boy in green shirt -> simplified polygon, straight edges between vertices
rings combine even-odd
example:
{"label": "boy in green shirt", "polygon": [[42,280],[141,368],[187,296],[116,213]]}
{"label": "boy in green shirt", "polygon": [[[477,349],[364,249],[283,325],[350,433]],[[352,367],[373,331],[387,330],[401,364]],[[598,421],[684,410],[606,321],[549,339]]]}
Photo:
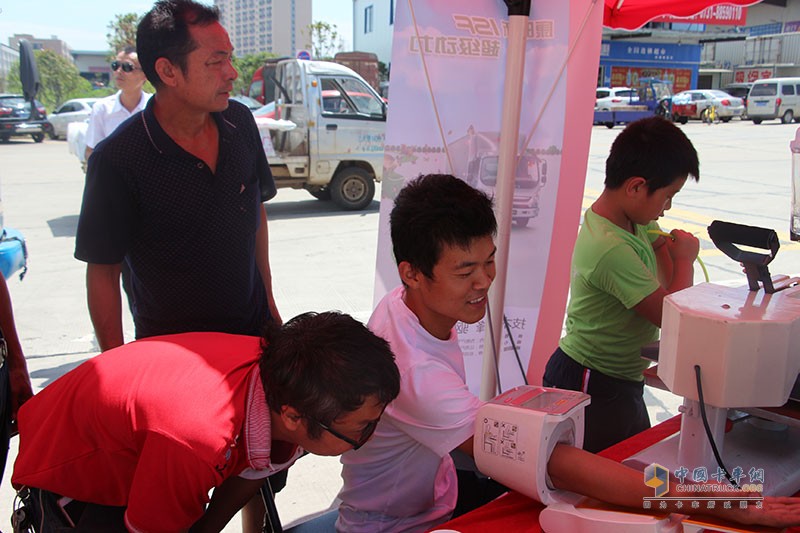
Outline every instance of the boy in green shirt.
{"label": "boy in green shirt", "polygon": [[546,386],[582,391],[591,395],[591,405],[586,409],[584,449],[593,452],[600,451],[650,427],[643,395],[643,371],[649,363],[640,356],[642,346],[656,340],[661,322],[663,298],[668,294],[691,286],[693,282],[693,264],[699,252],[699,240],[683,230],[672,230],[670,239],[660,235],[657,221],[671,206],[671,201],[690,177],[699,181],[699,164],[697,154],[690,141],[678,127],[658,116],[630,123],[613,143],[606,164],[605,188],[600,196],[586,212],[573,253],[570,300],[567,311],[566,334],[546,366],[543,381]]}

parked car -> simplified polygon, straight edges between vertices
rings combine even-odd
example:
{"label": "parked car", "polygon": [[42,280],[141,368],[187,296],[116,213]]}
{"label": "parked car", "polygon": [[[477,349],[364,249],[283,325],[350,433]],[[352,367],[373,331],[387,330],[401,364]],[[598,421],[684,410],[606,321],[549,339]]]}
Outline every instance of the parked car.
{"label": "parked car", "polygon": [[275,102],[273,101],[260,107],[251,111],[256,119],[260,118],[264,118],[275,119]]}
{"label": "parked car", "polygon": [[673,120],[684,124],[690,119],[702,119],[709,113],[708,109],[713,106],[716,112],[716,116],[723,122],[728,122],[734,117],[739,117],[746,111],[743,100],[720,90],[689,90],[676,94],[672,100],[672,110]]}
{"label": "parked car", "polygon": [[747,115],[755,124],[759,124],[764,120],[779,118],[783,124],[791,123],[796,117],[800,117],[800,77],[793,78],[774,78],[757,80],[751,88],[748,97]]}
{"label": "parked car", "polygon": [[47,117],[47,120],[51,126],[49,133],[50,139],[57,139],[61,137],[66,137],[68,124],[72,122],[82,122],[88,118],[91,114],[93,104],[99,100],[96,98],[78,98],[66,101]]}
{"label": "parked car", "polygon": [[50,131],[50,126],[46,119],[46,108],[36,99],[35,105],[40,118],[31,120],[31,107],[30,102],[26,102],[23,96],[11,94],[0,94],[0,142],[8,142],[11,136],[31,136],[35,142],[42,142],[46,133]]}
{"label": "parked car", "polygon": [[617,87],[613,88],[603,87],[596,88],[596,99],[595,110],[604,111],[609,111],[616,107],[624,106],[638,103],[639,96],[636,90],[628,87]]}
{"label": "parked car", "polygon": [[745,110],[741,118],[746,120],[747,116],[746,112],[747,104],[747,100],[749,91],[753,84],[750,82],[744,82],[742,83],[731,83],[723,87],[722,86],[722,90],[735,97],[741,98],[744,102]]}
{"label": "parked car", "polygon": [[235,95],[230,97],[231,100],[234,100],[246,106],[252,111],[262,107],[262,103],[255,99],[245,95]]}

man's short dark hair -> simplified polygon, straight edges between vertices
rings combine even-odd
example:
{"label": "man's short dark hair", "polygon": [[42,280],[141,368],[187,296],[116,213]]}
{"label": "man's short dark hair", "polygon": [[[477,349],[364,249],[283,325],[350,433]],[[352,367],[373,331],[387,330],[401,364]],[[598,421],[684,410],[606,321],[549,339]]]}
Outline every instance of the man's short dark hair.
{"label": "man's short dark hair", "polygon": [[629,124],[617,137],[613,143],[606,164],[605,186],[610,189],[618,189],[631,177],[641,177],[646,180],[649,194],[658,189],[668,186],[676,180],[691,176],[694,180],[699,181],[699,163],[696,150],[682,130],[671,122],[656,116],[638,120]]}
{"label": "man's short dark hair", "polygon": [[164,86],[155,69],[156,60],[163,57],[179,67],[184,74],[187,72],[187,55],[197,47],[197,43],[190,37],[189,26],[206,26],[219,21],[219,8],[204,5],[191,0],[158,0],[150,11],[143,16],[137,28],[137,46],[139,62],[147,78],[155,88]]}
{"label": "man's short dark hair", "polygon": [[[261,374],[268,404],[273,411],[280,412],[281,406],[291,406],[304,416],[327,425],[336,419],[360,408],[368,397],[375,396],[380,404],[387,404],[399,395],[400,377],[389,344],[350,316],[336,312],[300,314],[280,327],[274,326],[266,331],[260,366]],[[308,424],[308,434],[313,439],[319,438],[322,428],[317,424]]]}
{"label": "man's short dark hair", "polygon": [[433,278],[433,268],[437,263],[445,246],[456,246],[467,248],[475,239],[496,234],[497,225],[492,206],[492,199],[485,194],[452,175],[440,174],[430,174],[420,176],[406,185],[397,196],[390,218],[391,237],[395,259],[399,264],[405,260],[429,278]]}

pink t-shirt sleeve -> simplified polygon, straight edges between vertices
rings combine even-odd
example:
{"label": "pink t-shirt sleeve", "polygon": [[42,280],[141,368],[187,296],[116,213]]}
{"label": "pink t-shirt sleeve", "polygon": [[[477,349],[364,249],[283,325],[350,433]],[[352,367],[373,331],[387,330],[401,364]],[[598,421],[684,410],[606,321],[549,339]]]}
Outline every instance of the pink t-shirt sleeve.
{"label": "pink t-shirt sleeve", "polygon": [[426,360],[415,365],[403,374],[401,392],[397,399],[392,402],[387,409],[396,426],[441,457],[446,455],[473,435],[475,415],[482,402],[470,392],[462,378],[444,363],[434,360]]}

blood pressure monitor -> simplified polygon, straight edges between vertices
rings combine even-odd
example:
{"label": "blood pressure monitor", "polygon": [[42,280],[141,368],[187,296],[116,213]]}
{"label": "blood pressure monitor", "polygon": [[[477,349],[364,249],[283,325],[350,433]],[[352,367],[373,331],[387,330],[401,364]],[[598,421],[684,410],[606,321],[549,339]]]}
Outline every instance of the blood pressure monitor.
{"label": "blood pressure monitor", "polygon": [[590,396],[580,392],[533,386],[521,386],[510,390],[489,401],[478,410],[475,424],[474,455],[476,465],[480,471],[506,486],[547,505],[558,501],[559,490],[551,488],[547,475],[547,463],[556,444],[562,443],[582,448],[584,428],[584,407],[590,403]]}

